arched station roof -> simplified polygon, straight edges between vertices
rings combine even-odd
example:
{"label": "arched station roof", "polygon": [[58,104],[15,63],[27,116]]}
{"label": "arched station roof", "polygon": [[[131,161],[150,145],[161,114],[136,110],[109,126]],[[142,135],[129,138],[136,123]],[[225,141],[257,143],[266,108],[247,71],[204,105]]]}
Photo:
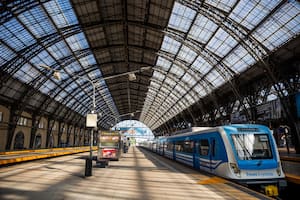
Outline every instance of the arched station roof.
{"label": "arched station roof", "polygon": [[[92,108],[93,85],[88,81],[76,77],[80,76],[92,81],[95,87],[96,111],[103,113],[98,125],[104,128],[109,128],[110,124],[125,119],[136,118],[153,130],[223,85],[231,81],[234,77],[243,73],[258,63],[264,64],[264,59],[287,43],[299,37],[300,28],[300,1],[259,0],[163,0],[43,0],[13,1],[0,1],[0,33],[1,101],[10,103],[21,109],[32,109],[38,114],[47,114],[68,121],[81,121]],[[61,80],[57,80],[52,76],[52,72],[40,66],[43,65],[61,71]],[[135,72],[136,79],[128,80],[128,72]]]}

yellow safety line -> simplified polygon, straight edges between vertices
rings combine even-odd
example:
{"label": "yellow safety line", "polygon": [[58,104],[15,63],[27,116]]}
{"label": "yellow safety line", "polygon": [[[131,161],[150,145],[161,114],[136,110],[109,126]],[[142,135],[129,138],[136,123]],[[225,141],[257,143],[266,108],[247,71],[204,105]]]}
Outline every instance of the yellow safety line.
{"label": "yellow safety line", "polygon": [[[36,152],[47,152],[63,150],[81,149],[88,149],[91,147],[83,146],[81,147],[72,147],[60,148],[56,148],[42,149],[26,150],[12,151],[0,152],[0,155],[5,155],[20,154]],[[93,149],[97,148],[98,147],[93,147]]]}
{"label": "yellow safety line", "polygon": [[[26,161],[39,159],[46,158],[55,157],[59,156],[72,154],[76,153],[80,153],[89,151],[89,148],[85,148],[83,149],[77,149],[79,150],[74,149],[73,151],[57,152],[52,152],[48,154],[30,156],[26,156],[17,158],[7,159],[0,160],[0,165],[10,164],[15,163],[22,162]],[[97,148],[98,147],[93,147],[93,150],[96,150]],[[56,151],[58,149],[57,147]],[[62,149],[64,148],[59,148]]]}
{"label": "yellow safety line", "polygon": [[219,177],[213,177],[208,179],[207,179],[199,181],[199,182],[196,183],[198,184],[216,184],[225,183],[228,181],[224,179]]}

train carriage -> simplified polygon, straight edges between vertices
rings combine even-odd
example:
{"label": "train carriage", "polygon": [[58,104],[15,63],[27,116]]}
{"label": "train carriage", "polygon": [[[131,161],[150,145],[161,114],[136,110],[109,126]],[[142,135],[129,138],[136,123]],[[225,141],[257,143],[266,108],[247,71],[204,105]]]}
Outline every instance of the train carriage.
{"label": "train carriage", "polygon": [[157,148],[156,153],[198,169],[244,184],[248,186],[259,187],[266,191],[270,191],[275,197],[286,185],[285,176],[282,170],[280,159],[276,144],[270,130],[265,125],[247,124],[238,124],[215,127],[193,127],[188,132],[161,138],[155,143],[160,144],[161,148]]}

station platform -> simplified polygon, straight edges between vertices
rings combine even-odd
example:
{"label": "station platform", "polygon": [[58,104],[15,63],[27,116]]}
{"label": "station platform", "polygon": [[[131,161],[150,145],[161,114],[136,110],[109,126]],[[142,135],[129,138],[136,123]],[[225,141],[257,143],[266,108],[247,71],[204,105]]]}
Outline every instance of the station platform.
{"label": "station platform", "polygon": [[299,184],[300,184],[300,154],[296,154],[295,151],[291,151],[288,153],[286,148],[279,148],[279,152],[282,166],[284,173],[285,171],[286,179],[287,181],[292,183]]}
{"label": "station platform", "polygon": [[[90,152],[90,146],[84,146],[82,147],[77,147],[55,148],[48,149],[26,150],[14,151],[0,152],[0,167],[10,164],[14,164],[29,161],[40,159],[55,157],[60,156],[73,154],[85,152]],[[279,152],[283,169],[286,175],[286,178],[288,182],[296,184],[300,184],[300,154],[296,154],[293,150],[288,153],[286,148],[279,148]],[[93,151],[97,150],[97,146],[93,146]]]}
{"label": "station platform", "polygon": [[15,165],[5,166],[0,168],[0,199],[24,199],[62,200],[72,199],[88,200],[99,199],[103,200],[107,199],[124,200],[153,200],[157,199],[172,200],[182,199],[186,200],[201,199],[242,199],[246,200],[255,199],[273,199],[261,194],[222,179],[204,174],[141,148],[131,146],[127,154],[122,154],[120,161],[110,161],[108,166],[104,168],[97,167],[96,162],[93,163],[92,176],[84,176],[85,166],[85,160],[89,155],[89,153],[81,153],[47,159],[42,159],[31,162],[22,163]]}

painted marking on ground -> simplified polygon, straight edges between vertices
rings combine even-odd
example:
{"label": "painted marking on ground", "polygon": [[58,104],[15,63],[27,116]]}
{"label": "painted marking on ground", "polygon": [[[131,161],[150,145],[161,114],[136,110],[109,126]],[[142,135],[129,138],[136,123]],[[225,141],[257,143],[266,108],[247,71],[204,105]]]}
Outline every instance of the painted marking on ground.
{"label": "painted marking on ground", "polygon": [[224,179],[219,177],[213,177],[208,179],[202,180],[197,182],[197,184],[204,184],[202,185],[207,184],[216,184],[225,183],[228,181]]}

